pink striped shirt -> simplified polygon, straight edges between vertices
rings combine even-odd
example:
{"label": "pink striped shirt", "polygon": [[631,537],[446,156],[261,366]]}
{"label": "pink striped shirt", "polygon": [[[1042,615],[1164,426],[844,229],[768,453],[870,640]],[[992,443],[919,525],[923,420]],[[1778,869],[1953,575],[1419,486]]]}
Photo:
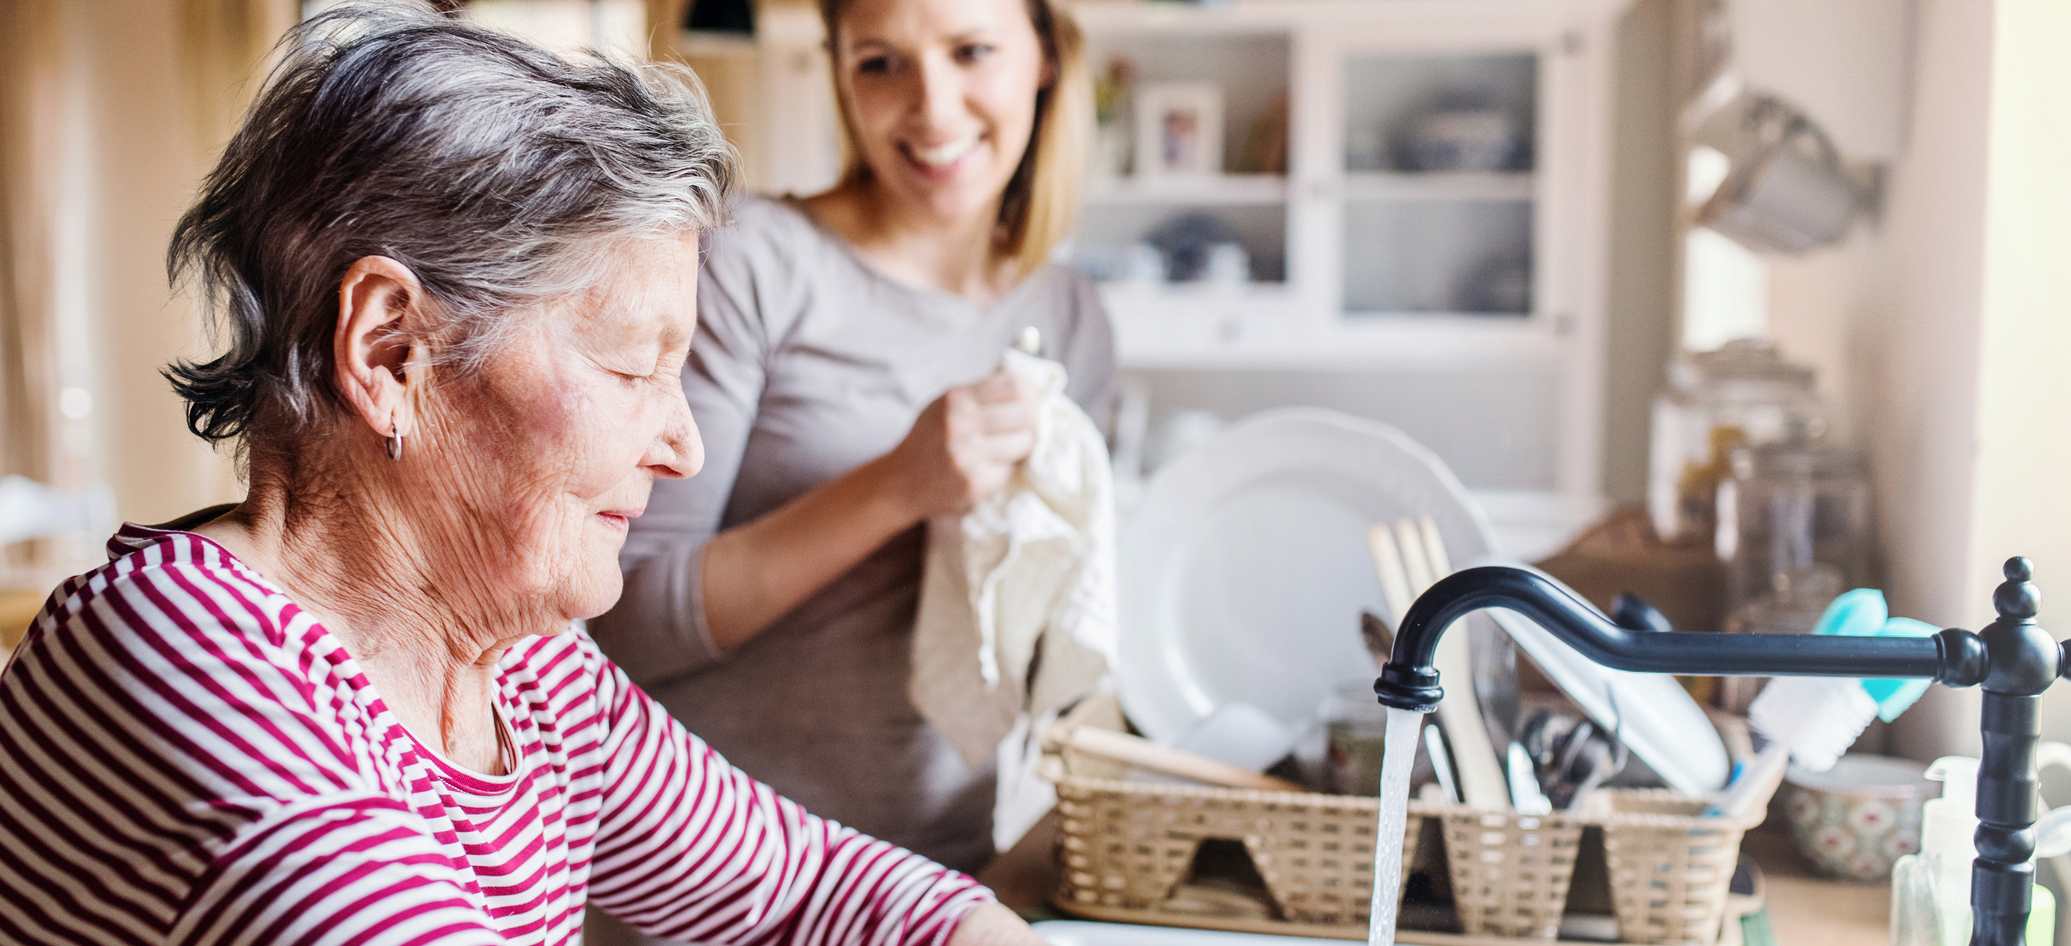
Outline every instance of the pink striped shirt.
{"label": "pink striped shirt", "polygon": [[807,812],[731,767],[636,688],[580,632],[528,639],[502,659],[495,705],[516,745],[510,774],[492,777],[458,768],[421,744],[395,719],[336,637],[278,589],[213,542],[191,533],[126,526],[110,541],[110,564],[67,582],[53,594],[0,679],[0,942],[77,943],[436,944],[568,943],[578,940],[585,899],[656,935],[711,943],[938,944],[990,893],[967,877]]}

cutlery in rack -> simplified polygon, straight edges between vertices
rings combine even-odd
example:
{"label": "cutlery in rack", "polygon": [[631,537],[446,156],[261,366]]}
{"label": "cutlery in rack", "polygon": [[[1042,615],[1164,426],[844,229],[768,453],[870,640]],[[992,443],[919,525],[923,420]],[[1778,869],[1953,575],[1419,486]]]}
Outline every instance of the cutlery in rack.
{"label": "cutlery in rack", "polygon": [[[1450,571],[1450,562],[1435,522],[1428,517],[1374,525],[1369,531],[1369,546],[1394,626],[1399,628],[1412,600]],[[1441,700],[1436,711],[1452,750],[1452,759],[1463,800],[1470,806],[1493,809],[1510,808],[1510,791],[1476,699]],[[1470,636],[1461,632],[1441,636],[1435,661],[1441,679],[1470,680],[1474,678]]]}

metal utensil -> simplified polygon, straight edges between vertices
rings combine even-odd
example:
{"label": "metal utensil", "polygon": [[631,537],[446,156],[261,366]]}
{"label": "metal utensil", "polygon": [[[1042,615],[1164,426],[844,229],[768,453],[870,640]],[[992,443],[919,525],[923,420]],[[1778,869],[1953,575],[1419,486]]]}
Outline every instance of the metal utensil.
{"label": "metal utensil", "polygon": [[1520,742],[1512,741],[1507,746],[1507,773],[1513,806],[1520,813],[1530,815],[1541,815],[1551,813],[1553,805],[1547,794],[1540,787],[1532,758]]}
{"label": "metal utensil", "polygon": [[1445,800],[1456,803],[1462,800],[1458,781],[1455,775],[1450,748],[1440,727],[1430,720],[1422,729],[1422,738],[1426,755],[1431,763],[1435,784],[1444,794]]}
{"label": "metal utensil", "polygon": [[1618,738],[1617,730],[1607,732],[1586,717],[1542,708],[1527,721],[1520,736],[1520,744],[1532,761],[1538,784],[1555,808],[1563,810],[1573,806],[1581,797],[1621,771],[1629,758],[1629,748]]}

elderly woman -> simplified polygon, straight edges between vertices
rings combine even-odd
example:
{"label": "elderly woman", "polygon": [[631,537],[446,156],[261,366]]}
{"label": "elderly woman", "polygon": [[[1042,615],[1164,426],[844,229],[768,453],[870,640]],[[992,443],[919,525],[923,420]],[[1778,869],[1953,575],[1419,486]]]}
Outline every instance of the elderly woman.
{"label": "elderly woman", "polygon": [[703,454],[679,378],[693,334],[698,235],[720,222],[734,161],[697,95],[658,70],[566,61],[493,32],[393,5],[335,11],[305,25],[172,241],[172,269],[199,273],[228,328],[228,353],[169,371],[197,434],[241,449],[250,485],[245,501],[156,527],[124,526],[109,544],[110,561],[53,593],[0,681],[0,942],[555,944],[575,940],[587,900],[652,933],[711,943],[1039,943],[970,878],[806,812],[736,770],[668,717],[568,623],[609,608],[622,589],[616,556],[656,481],[695,475]]}

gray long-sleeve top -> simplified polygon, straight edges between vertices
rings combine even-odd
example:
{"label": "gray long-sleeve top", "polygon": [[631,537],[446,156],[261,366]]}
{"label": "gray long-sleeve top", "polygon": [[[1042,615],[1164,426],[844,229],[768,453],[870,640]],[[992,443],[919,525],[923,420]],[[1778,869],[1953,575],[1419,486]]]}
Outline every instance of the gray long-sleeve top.
{"label": "gray long-sleeve top", "polygon": [[719,653],[707,629],[699,558],[714,533],[752,520],[895,447],[925,407],[947,389],[991,373],[1023,325],[1040,328],[1045,355],[1062,360],[1070,375],[1069,395],[1105,425],[1115,382],[1110,326],[1091,283],[1063,267],[1046,267],[989,306],[901,284],[868,267],[848,246],[787,200],[749,199],[738,208],[733,226],[710,235],[699,281],[699,328],[682,381],[706,449],[706,465],[694,479],[658,482],[645,515],[634,523],[623,554],[625,593],[615,608],[589,625],[608,654],[686,725],[739,767],[813,811],[969,871],[989,858],[993,771],[971,768],[919,715],[906,698],[925,535],[918,526],[890,541],[734,652]]}

